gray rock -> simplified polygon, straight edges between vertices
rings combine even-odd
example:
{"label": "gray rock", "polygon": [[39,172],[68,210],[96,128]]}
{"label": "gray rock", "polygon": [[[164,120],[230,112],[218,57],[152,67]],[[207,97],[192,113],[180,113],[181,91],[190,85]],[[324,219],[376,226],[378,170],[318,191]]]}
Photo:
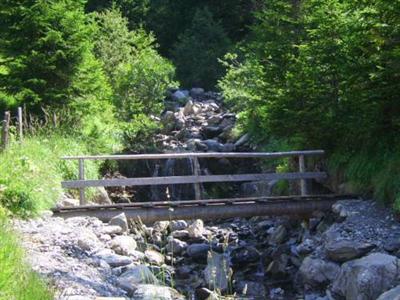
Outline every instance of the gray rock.
{"label": "gray rock", "polygon": [[145,256],[147,260],[150,264],[156,265],[160,265],[164,264],[165,259],[163,255],[157,251],[153,250],[146,250],[145,252]]}
{"label": "gray rock", "polygon": [[103,260],[112,267],[116,267],[125,266],[130,264],[134,261],[129,257],[116,254],[106,254],[104,255],[98,255],[96,256]]}
{"label": "gray rock", "polygon": [[284,242],[287,238],[287,230],[284,225],[280,225],[277,227],[272,229],[269,238],[269,242],[272,244],[280,244]]}
{"label": "gray rock", "polygon": [[175,238],[182,239],[188,239],[189,237],[189,232],[186,230],[177,230],[172,232],[172,236]]}
{"label": "gray rock", "polygon": [[116,236],[111,240],[110,244],[110,248],[114,250],[117,254],[126,255],[131,255],[136,248],[137,247],[137,243],[136,242],[132,237],[128,236]]}
{"label": "gray rock", "polygon": [[186,251],[189,256],[193,258],[207,258],[208,251],[210,250],[210,245],[202,243],[201,244],[197,243],[196,243],[189,245]]}
{"label": "gray rock", "polygon": [[100,247],[101,243],[99,239],[97,237],[93,232],[93,231],[83,228],[79,234],[79,236],[77,240],[77,246],[81,249],[85,251],[92,251]]}
{"label": "gray rock", "polygon": [[200,238],[203,236],[204,230],[204,224],[202,220],[198,219],[194,221],[187,229],[190,238]]}
{"label": "gray rock", "polygon": [[115,225],[121,227],[122,231],[124,232],[128,232],[129,228],[127,219],[125,213],[122,213],[114,217],[109,221],[109,225]]}
{"label": "gray rock", "polygon": [[339,273],[333,283],[332,290],[335,293],[348,299],[365,300],[371,300],[375,299],[385,291],[400,283],[400,260],[393,256],[381,253],[374,253],[365,257],[344,263],[341,268]]}
{"label": "gray rock", "polygon": [[201,142],[201,144],[205,145],[207,147],[206,150],[210,152],[221,152],[223,149],[223,145],[217,141],[212,139],[208,139]]}
{"label": "gray rock", "polygon": [[77,199],[70,198],[66,197],[63,197],[58,203],[57,201],[56,208],[71,207],[79,206],[80,204],[79,200]]}
{"label": "gray rock", "polygon": [[231,253],[231,261],[233,265],[233,266],[238,268],[248,264],[257,263],[258,263],[260,258],[260,254],[257,249],[251,246],[243,246],[232,250]]}
{"label": "gray rock", "polygon": [[193,113],[193,105],[194,107],[193,101],[189,100],[186,104],[183,110],[183,114],[186,116],[187,116]]}
{"label": "gray rock", "polygon": [[387,240],[384,244],[384,249],[389,252],[395,252],[399,250],[400,250],[400,237],[396,237],[398,238],[392,238]]}
{"label": "gray rock", "polygon": [[314,287],[319,287],[323,288],[324,287],[334,280],[336,276],[339,272],[340,268],[337,264],[330,262],[325,261],[321,259],[316,258],[306,257],[303,261],[299,270],[302,279],[305,284]]}
{"label": "gray rock", "polygon": [[169,225],[169,227],[171,231],[182,230],[186,229],[188,226],[187,222],[184,220],[172,220]]}
{"label": "gray rock", "polygon": [[167,252],[170,253],[177,254],[181,254],[187,247],[188,246],[187,243],[175,238],[170,237],[169,236],[168,241],[166,248]]}
{"label": "gray rock", "polygon": [[298,254],[303,255],[309,254],[310,253],[314,250],[316,246],[314,241],[311,239],[305,239],[302,243],[296,246],[296,250]]}
{"label": "gray rock", "polygon": [[343,262],[357,258],[361,257],[373,249],[375,246],[367,243],[363,243],[351,240],[341,240],[337,241],[329,241],[325,246],[326,253],[329,259],[338,262]]}
{"label": "gray rock", "polygon": [[394,288],[388,291],[387,291],[381,295],[379,297],[377,300],[400,300],[400,285],[399,285]]}
{"label": "gray rock", "polygon": [[236,141],[234,145],[236,146],[234,147],[239,147],[245,144],[249,141],[250,137],[249,134],[245,133],[247,134],[245,134],[239,138],[240,139]]}
{"label": "gray rock", "polygon": [[283,254],[278,257],[278,258],[273,260],[268,266],[266,272],[268,274],[276,278],[284,277],[286,274],[286,270],[288,263],[288,256],[285,254]]}
{"label": "gray rock", "polygon": [[243,295],[251,297],[259,297],[259,299],[265,299],[266,297],[266,290],[265,286],[261,283],[253,281],[239,281],[235,283],[235,291],[241,295]]}
{"label": "gray rock", "polygon": [[156,222],[155,222],[153,226],[153,230],[157,232],[163,233],[168,229],[170,222],[168,221],[158,221]]}
{"label": "gray rock", "polygon": [[135,291],[138,284],[157,284],[158,282],[157,278],[153,274],[147,266],[143,265],[138,265],[130,268],[120,276],[118,277],[117,281],[117,285],[126,291],[131,294]]}
{"label": "gray rock", "polygon": [[179,90],[175,91],[172,95],[172,99],[175,101],[178,101],[184,99],[188,97],[188,94],[181,90]]}
{"label": "gray rock", "polygon": [[141,284],[137,286],[136,285],[136,289],[132,295],[133,300],[184,300],[185,298],[175,290],[169,287],[155,285],[149,284]]}
{"label": "gray rock", "polygon": [[210,289],[224,291],[228,290],[229,282],[229,263],[226,255],[217,253],[212,251],[210,251],[208,255],[207,262],[207,266],[204,271],[204,277],[207,284]]}
{"label": "gray rock", "polygon": [[204,92],[205,92],[203,88],[192,88],[190,91],[190,96],[194,98],[199,97],[200,97],[204,96]]}
{"label": "gray rock", "polygon": [[112,203],[106,190],[104,187],[96,187],[95,194],[92,200],[92,202],[99,204],[105,205],[110,204]]}

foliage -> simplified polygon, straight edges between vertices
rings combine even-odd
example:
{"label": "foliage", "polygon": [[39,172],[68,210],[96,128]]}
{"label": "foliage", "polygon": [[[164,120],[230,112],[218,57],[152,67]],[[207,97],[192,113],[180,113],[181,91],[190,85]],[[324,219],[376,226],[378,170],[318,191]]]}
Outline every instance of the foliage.
{"label": "foliage", "polygon": [[129,123],[124,123],[123,134],[123,140],[125,147],[131,151],[138,153],[151,152],[156,152],[157,148],[155,142],[155,133],[159,132],[159,127],[157,123],[145,115],[139,114],[134,117]]}
{"label": "foliage", "polygon": [[171,63],[162,57],[157,53],[155,41],[154,37],[141,29],[133,31],[129,31],[127,25],[127,20],[123,18],[118,10],[108,10],[96,14],[95,19],[98,25],[98,28],[95,40],[95,52],[97,56],[102,62],[114,90],[114,102],[119,115],[127,122],[136,115],[141,114],[151,114],[160,113],[162,108],[162,101],[168,88],[177,84],[173,81],[174,73],[174,68]]}
{"label": "foliage", "polygon": [[263,3],[261,10],[256,13],[256,20],[248,40],[239,47],[238,56],[228,56],[224,61],[228,68],[228,72],[219,84],[231,104],[241,113],[243,125],[258,139],[268,143],[271,138],[283,140],[293,148],[325,148],[333,161],[342,156],[340,166],[347,178],[365,191],[373,191],[378,198],[395,200],[400,195],[397,186],[398,161],[394,150],[399,146],[400,107],[396,99],[399,83],[400,48],[397,42],[400,31],[400,2],[370,1],[341,1],[337,0],[292,2],[284,0],[270,0]]}
{"label": "foliage", "polygon": [[223,74],[223,67],[218,63],[218,58],[222,57],[228,50],[231,45],[231,42],[224,31],[223,27],[219,23],[214,21],[213,17],[208,8],[203,9],[198,9],[195,14],[190,28],[189,28],[181,35],[173,51],[173,59],[177,68],[177,73],[178,79],[182,82],[184,86],[191,86],[191,85],[204,87],[209,89],[213,88],[216,83],[218,78]]}
{"label": "foliage", "polygon": [[88,22],[88,18],[84,13],[84,1],[67,0],[63,1],[52,0],[28,1],[19,1],[7,0],[0,3],[0,54],[3,58],[3,66],[7,71],[0,74],[0,84],[1,106],[6,110],[25,103],[31,114],[42,115],[42,107],[51,107],[55,110],[63,110],[67,107],[73,117],[66,126],[74,127],[75,131],[81,133],[101,150],[116,142],[110,138],[110,132],[115,124],[114,113],[111,102],[112,91],[103,72],[102,67],[92,53],[92,37],[95,27]]}
{"label": "foliage", "polygon": [[47,104],[51,102],[62,104],[67,102],[72,79],[90,46],[88,39],[91,33],[91,28],[86,25],[85,16],[83,12],[83,1],[68,0],[64,1],[35,1],[27,0],[21,1],[7,0],[0,3],[0,19],[1,53],[6,60],[4,64],[9,73],[1,75],[1,84],[7,92],[14,95],[21,102],[34,105],[40,103]]}
{"label": "foliage", "polygon": [[134,29],[143,24],[145,21],[149,11],[150,7],[152,1],[148,0],[89,0],[86,5],[86,9],[89,13],[95,11],[100,12],[114,8],[118,8],[122,12],[124,17],[127,19],[130,29]]}
{"label": "foliage", "polygon": [[5,214],[0,207],[0,266],[0,299],[3,300],[13,299],[24,300],[40,299],[46,300],[54,299],[51,293],[47,288],[44,282],[31,270],[25,265],[23,252],[14,233],[10,230],[10,226],[5,218]]}
{"label": "foliage", "polygon": [[[41,210],[48,209],[53,206],[56,201],[59,200],[62,192],[60,182],[69,179],[77,179],[77,163],[72,161],[64,161],[60,159],[64,155],[75,155],[88,153],[85,143],[76,137],[64,137],[61,135],[54,134],[52,135],[40,135],[33,137],[27,137],[23,143],[14,142],[7,150],[0,154],[0,205],[6,208],[12,213],[24,217],[33,215]],[[92,162],[86,162],[86,171],[88,178],[97,178],[98,174],[98,166]]]}

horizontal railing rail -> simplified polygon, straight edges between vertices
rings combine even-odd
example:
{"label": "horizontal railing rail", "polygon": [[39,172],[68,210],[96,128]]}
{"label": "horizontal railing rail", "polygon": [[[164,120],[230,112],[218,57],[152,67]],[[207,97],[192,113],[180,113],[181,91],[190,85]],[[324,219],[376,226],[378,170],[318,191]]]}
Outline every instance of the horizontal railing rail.
{"label": "horizontal railing rail", "polygon": [[[220,152],[192,153],[185,153],[145,154],[113,155],[85,156],[67,156],[61,158],[67,160],[78,160],[79,164],[79,180],[62,181],[62,188],[76,188],[80,190],[80,204],[85,206],[85,188],[92,187],[142,186],[155,185],[188,184],[194,184],[195,194],[196,201],[201,199],[201,194],[200,183],[232,182],[259,181],[286,180],[300,180],[301,195],[307,195],[307,191],[306,180],[313,179],[322,179],[327,177],[326,172],[307,172],[305,165],[305,157],[310,156],[324,155],[324,150],[307,150],[305,151],[275,152],[271,153],[265,152],[230,152],[226,153]],[[193,159],[193,175],[181,176],[151,177],[115,179],[101,179],[97,180],[89,179],[85,179],[85,175],[84,160],[157,160],[166,159]],[[201,175],[198,159],[201,158],[261,158],[272,159],[285,157],[298,157],[299,161],[299,172],[285,173],[238,174],[212,175]]]}

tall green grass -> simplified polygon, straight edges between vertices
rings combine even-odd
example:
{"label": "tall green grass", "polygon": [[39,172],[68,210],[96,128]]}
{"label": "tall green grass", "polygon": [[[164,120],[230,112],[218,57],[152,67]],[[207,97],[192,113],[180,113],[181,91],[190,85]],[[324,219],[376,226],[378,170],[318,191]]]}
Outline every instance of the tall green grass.
{"label": "tall green grass", "polygon": [[[64,136],[60,134],[53,134],[49,135],[42,134],[32,137],[28,137],[21,143],[15,141],[4,151],[0,155],[0,205],[7,209],[12,213],[24,217],[28,217],[42,210],[49,209],[60,197],[62,192],[61,185],[61,180],[73,179],[77,179],[78,167],[76,161],[67,161],[59,159],[63,156],[67,155],[88,154],[89,152],[85,143],[78,138],[71,136]],[[88,161],[85,170],[88,178],[98,178],[98,164]]]}
{"label": "tall green grass", "polygon": [[0,206],[0,300],[48,300],[53,299],[51,292],[46,286],[46,283],[35,273],[30,269],[24,261],[24,256],[23,251],[17,241],[17,238],[10,228],[4,214]]}
{"label": "tall green grass", "polygon": [[400,151],[399,147],[390,149],[379,147],[364,147],[365,150],[352,154],[337,153],[331,156],[330,161],[330,167],[333,172],[342,172],[346,181],[350,182],[355,189],[360,193],[372,196],[379,201],[392,206],[398,212],[400,212]]}

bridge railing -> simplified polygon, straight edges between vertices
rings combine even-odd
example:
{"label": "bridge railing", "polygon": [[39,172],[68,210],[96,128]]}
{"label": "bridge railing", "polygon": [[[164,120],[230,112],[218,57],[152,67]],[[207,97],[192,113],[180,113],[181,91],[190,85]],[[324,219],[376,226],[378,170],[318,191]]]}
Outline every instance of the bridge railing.
{"label": "bridge railing", "polygon": [[[62,187],[70,189],[73,188],[79,189],[80,193],[80,205],[86,205],[85,194],[85,188],[92,187],[142,186],[155,185],[188,184],[194,184],[195,194],[196,201],[201,199],[200,183],[233,182],[283,180],[300,180],[301,196],[307,195],[307,189],[306,180],[313,179],[320,179],[328,177],[325,172],[306,172],[305,158],[309,156],[316,156],[325,154],[323,150],[309,150],[305,151],[274,152],[273,153],[261,152],[228,152],[186,153],[148,154],[120,155],[79,156],[69,156],[61,158],[67,160],[78,160],[79,170],[79,180],[62,181]],[[194,167],[193,170],[193,175],[177,176],[149,177],[114,179],[102,179],[94,180],[85,178],[85,160],[160,160],[163,159],[192,159]],[[236,174],[210,175],[201,175],[198,159],[201,158],[263,158],[274,159],[286,157],[297,157],[299,164],[299,172],[278,173]]]}

